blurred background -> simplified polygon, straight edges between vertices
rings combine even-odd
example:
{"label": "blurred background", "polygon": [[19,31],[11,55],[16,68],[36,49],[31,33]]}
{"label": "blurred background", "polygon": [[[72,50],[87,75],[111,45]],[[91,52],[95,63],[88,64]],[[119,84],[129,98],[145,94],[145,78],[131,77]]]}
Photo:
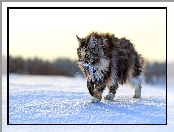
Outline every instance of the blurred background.
{"label": "blurred background", "polygon": [[[40,75],[61,75],[74,77],[79,76],[83,76],[77,64],[77,57],[76,48],[79,47],[75,36],[84,37],[92,31],[105,32],[109,32],[115,34],[118,38],[125,37],[130,40],[134,44],[137,51],[143,55],[147,62],[145,75],[146,83],[157,84],[166,83],[166,9],[99,9],[95,10],[89,9],[42,9],[38,10],[32,9],[10,9],[9,14],[9,68],[8,66],[9,73]],[[3,73],[6,73],[7,69],[6,68],[7,50],[3,50],[2,55]],[[174,57],[170,56],[168,60],[169,67],[174,67]],[[174,70],[171,70],[167,75],[174,74]]]}

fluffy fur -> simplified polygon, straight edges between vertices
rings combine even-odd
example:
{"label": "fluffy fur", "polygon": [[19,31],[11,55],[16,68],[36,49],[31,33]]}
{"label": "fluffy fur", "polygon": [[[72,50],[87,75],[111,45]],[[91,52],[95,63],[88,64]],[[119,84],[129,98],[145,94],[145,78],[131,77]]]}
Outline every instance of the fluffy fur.
{"label": "fluffy fur", "polygon": [[[120,38],[120,39],[114,36],[114,34],[107,33],[103,33],[93,32],[83,38],[79,38],[76,34],[77,39],[79,43],[79,47],[77,49],[78,59],[78,63],[81,70],[85,76],[87,80],[87,87],[92,97],[99,99],[97,100],[101,100],[103,91],[107,85],[108,89],[109,87],[109,91],[108,95],[103,99],[110,100],[112,100],[115,96],[116,91],[119,85],[120,84],[124,84],[128,83],[129,84],[135,89],[135,93],[134,98],[140,98],[141,96],[141,88],[142,88],[141,84],[143,83],[144,79],[144,73],[143,75],[145,65],[145,61],[141,55],[137,53],[135,49],[134,50],[134,45],[128,40],[125,38]],[[93,102],[97,102],[95,99],[92,99],[96,101]]]}

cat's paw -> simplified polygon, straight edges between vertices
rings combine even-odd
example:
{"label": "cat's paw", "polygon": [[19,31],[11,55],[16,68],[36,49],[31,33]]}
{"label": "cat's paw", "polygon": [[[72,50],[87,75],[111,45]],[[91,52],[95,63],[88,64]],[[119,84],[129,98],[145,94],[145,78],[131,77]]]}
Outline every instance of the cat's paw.
{"label": "cat's paw", "polygon": [[100,100],[96,98],[93,98],[91,102],[92,103],[100,103]]}
{"label": "cat's paw", "polygon": [[141,98],[141,95],[134,95],[133,98],[137,98],[135,99]]}
{"label": "cat's paw", "polygon": [[110,93],[108,95],[107,94],[105,98],[104,96],[104,100],[114,100],[112,99],[116,96],[114,95],[116,94]]}

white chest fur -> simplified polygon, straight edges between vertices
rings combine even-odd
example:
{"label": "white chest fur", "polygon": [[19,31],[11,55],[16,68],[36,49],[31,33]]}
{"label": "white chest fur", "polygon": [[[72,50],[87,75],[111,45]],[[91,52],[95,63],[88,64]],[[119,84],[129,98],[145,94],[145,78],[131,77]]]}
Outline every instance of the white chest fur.
{"label": "white chest fur", "polygon": [[97,80],[97,82],[102,80],[104,79],[104,75],[109,69],[108,70],[110,61],[106,59],[100,59],[102,60],[98,62],[100,63],[96,63],[95,65],[85,63],[81,64],[85,67],[83,68],[87,68],[89,73],[89,78],[92,82],[96,82]]}

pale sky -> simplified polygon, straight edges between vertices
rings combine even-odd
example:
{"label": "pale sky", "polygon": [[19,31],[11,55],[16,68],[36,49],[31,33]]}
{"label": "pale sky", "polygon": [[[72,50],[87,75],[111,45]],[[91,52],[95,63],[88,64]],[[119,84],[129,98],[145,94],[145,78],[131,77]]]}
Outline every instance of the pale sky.
{"label": "pale sky", "polygon": [[[38,57],[47,60],[53,60],[59,57],[67,57],[72,59],[76,59],[77,57],[76,49],[78,45],[76,38],[76,34],[80,37],[84,37],[92,31],[109,32],[115,34],[118,38],[125,37],[130,40],[135,46],[136,50],[144,56],[147,60],[154,61],[166,61],[166,10],[164,9],[98,9],[57,9],[10,9],[9,16],[10,20],[9,25],[10,32],[9,33],[9,51],[10,55],[15,56],[21,56],[25,58],[29,58]],[[174,57],[169,60],[174,60]]]}

